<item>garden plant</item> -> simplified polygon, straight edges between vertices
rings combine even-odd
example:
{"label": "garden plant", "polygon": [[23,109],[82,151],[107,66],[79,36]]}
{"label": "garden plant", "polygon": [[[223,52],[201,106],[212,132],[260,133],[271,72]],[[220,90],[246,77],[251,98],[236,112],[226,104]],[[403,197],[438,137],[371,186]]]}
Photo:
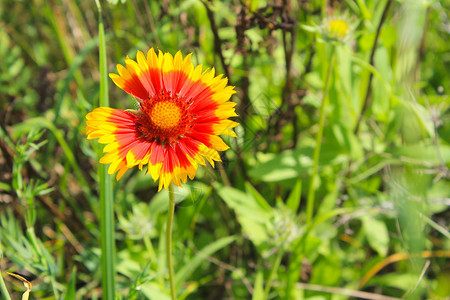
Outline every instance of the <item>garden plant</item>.
{"label": "garden plant", "polygon": [[32,0],[28,1],[0,0],[0,299],[149,299],[153,300],[214,299],[449,299],[450,295],[450,171],[450,32],[450,1],[420,0],[270,0]]}

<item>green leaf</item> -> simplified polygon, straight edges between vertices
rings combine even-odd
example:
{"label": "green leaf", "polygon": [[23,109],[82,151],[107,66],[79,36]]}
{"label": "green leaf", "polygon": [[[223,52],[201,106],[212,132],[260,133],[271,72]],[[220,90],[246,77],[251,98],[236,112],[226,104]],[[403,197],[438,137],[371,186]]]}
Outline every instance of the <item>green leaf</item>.
{"label": "green leaf", "polygon": [[225,247],[237,239],[235,236],[229,236],[220,239],[212,243],[205,247],[197,253],[195,255],[193,259],[188,262],[176,273],[175,278],[176,286],[178,290],[183,282],[185,282],[194,271],[199,267],[201,263],[207,261],[207,258],[219,250]]}
{"label": "green leaf", "polygon": [[438,150],[435,144],[416,144],[412,145],[398,147],[388,150],[387,152],[392,154],[397,157],[403,157],[411,159],[417,160],[417,162],[430,163],[439,164],[441,163],[440,159],[441,157],[444,163],[450,163],[450,146],[444,144],[439,146],[439,150],[440,156],[438,154]]}
{"label": "green leaf", "polygon": [[107,0],[108,2],[109,3],[115,5],[119,4],[119,3],[123,4],[127,1],[125,0]]}
{"label": "green leaf", "polygon": [[376,51],[375,56],[375,64],[378,70],[383,77],[381,80],[376,77],[373,80],[373,100],[371,109],[379,121],[386,123],[392,117],[392,113],[390,113],[391,101],[392,90],[390,85],[385,84],[385,82],[392,82],[393,74],[392,68],[390,62],[390,57],[387,49],[383,47]]}
{"label": "green leaf", "polygon": [[389,236],[388,231],[386,225],[383,221],[377,219],[369,215],[365,215],[360,218],[364,229],[367,240],[369,244],[379,255],[384,257],[387,253],[389,244]]}
{"label": "green leaf", "polygon": [[331,126],[332,136],[328,134],[328,130],[325,131],[327,140],[324,144],[324,147],[322,151],[322,155],[330,157],[339,153],[345,154],[355,160],[358,160],[362,158],[364,154],[363,151],[362,146],[359,140],[353,132],[353,130],[340,124],[335,125]]}
{"label": "green leaf", "polygon": [[[259,179],[266,182],[277,182],[297,178],[301,175],[304,175],[309,173],[312,167],[312,162],[313,148],[311,147],[301,149],[293,151],[286,151],[276,156],[272,159],[261,164],[250,170],[249,174],[252,178]],[[324,149],[320,156],[319,166],[334,165],[343,159],[339,155],[340,149],[329,147]]]}
{"label": "green leaf", "polygon": [[291,209],[294,213],[297,212],[298,208],[300,204],[301,199],[302,183],[301,179],[298,179],[287,200],[287,207]]}
{"label": "green leaf", "polygon": [[2,182],[0,182],[0,191],[10,192],[11,190],[11,186],[9,184]]}
{"label": "green leaf", "polygon": [[254,286],[254,291],[252,296],[252,300],[258,300],[263,299],[264,291],[263,283],[264,281],[264,274],[262,270],[263,269],[259,269],[258,274],[257,272]]}
{"label": "green leaf", "polygon": [[255,200],[261,208],[269,212],[272,208],[271,207],[260,193],[248,182],[246,182],[245,185],[246,189],[248,194],[251,194],[254,198]]}
{"label": "green leaf", "polygon": [[397,29],[396,27],[391,25],[386,25],[388,26],[383,26],[383,27],[381,31],[380,38],[383,44],[386,48],[388,48],[394,45],[397,41]]}
{"label": "green leaf", "polygon": [[356,0],[356,2],[358,5],[362,15],[366,20],[371,20],[372,17],[364,1],[360,0]]}
{"label": "green leaf", "polygon": [[167,294],[166,293],[162,286],[158,285],[157,284],[152,282],[153,283],[149,283],[141,285],[140,288],[142,292],[148,299],[155,300],[171,300],[171,297]]}
{"label": "green leaf", "polygon": [[266,223],[272,216],[272,210],[268,211],[267,207],[263,207],[255,198],[237,189],[216,184],[214,186],[220,196],[226,203],[229,207],[235,211],[239,222],[241,225],[243,230],[251,241],[256,245],[260,245],[268,239]]}
{"label": "green leaf", "polygon": [[312,277],[310,283],[314,284],[318,284],[326,286],[333,286],[338,283],[341,276],[341,267],[338,260],[337,256],[330,256],[326,257],[320,256],[318,260],[314,264],[314,270],[312,273]]}
{"label": "green leaf", "polygon": [[371,279],[371,283],[378,287],[391,287],[399,289],[405,291],[409,290],[413,288],[418,279],[418,274],[408,273],[401,274],[395,273],[388,273],[390,274],[379,275]]}
{"label": "green leaf", "polygon": [[271,213],[267,206],[265,207],[261,206],[259,202],[253,197],[237,189],[230,187],[222,186],[218,184],[213,185],[217,191],[219,195],[227,204],[231,208],[235,210],[238,215],[257,221],[269,218]]}
{"label": "green leaf", "polygon": [[75,300],[76,284],[76,278],[77,270],[75,266],[72,270],[72,272],[69,283],[68,282],[66,293],[62,296],[62,300]]}

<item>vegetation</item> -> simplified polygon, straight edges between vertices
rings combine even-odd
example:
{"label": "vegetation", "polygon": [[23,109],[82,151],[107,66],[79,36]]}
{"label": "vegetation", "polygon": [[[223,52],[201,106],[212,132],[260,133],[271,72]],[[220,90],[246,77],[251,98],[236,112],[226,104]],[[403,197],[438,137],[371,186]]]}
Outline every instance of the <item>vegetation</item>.
{"label": "vegetation", "polygon": [[[171,53],[192,53],[193,62],[225,75],[237,91],[231,100],[237,103],[237,138],[224,138],[231,149],[221,154],[223,163],[217,167],[200,167],[194,180],[175,190],[175,210],[172,248],[177,299],[344,299],[350,297],[373,299],[399,298],[438,299],[450,296],[449,172],[450,156],[450,125],[449,112],[450,68],[449,1],[397,1],[387,0],[323,1],[197,0],[161,1],[113,0],[106,2],[71,0],[2,1],[0,7],[0,244],[1,261],[0,292],[5,299],[94,299],[141,299],[171,299],[166,258],[165,227],[170,198],[166,189],[159,192],[150,175],[133,168],[118,182],[110,175],[102,178],[99,143],[86,140],[86,114],[102,104],[122,109],[135,107],[135,100],[105,78],[106,72],[116,72],[115,65],[152,47]],[[108,209],[100,204],[100,196],[110,189],[114,205]],[[101,264],[102,240],[109,253]],[[115,238],[115,249],[108,244],[107,239]],[[112,210],[114,219],[104,219]]]}

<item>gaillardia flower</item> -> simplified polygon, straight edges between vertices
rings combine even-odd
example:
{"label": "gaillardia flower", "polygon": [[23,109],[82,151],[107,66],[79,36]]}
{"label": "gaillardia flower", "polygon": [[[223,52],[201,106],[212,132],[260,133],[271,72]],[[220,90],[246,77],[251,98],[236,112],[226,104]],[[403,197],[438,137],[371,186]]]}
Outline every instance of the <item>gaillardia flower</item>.
{"label": "gaillardia flower", "polygon": [[234,87],[227,85],[227,78],[216,76],[214,69],[202,71],[202,65],[194,67],[190,59],[190,54],[183,58],[179,51],[174,57],[170,53],[156,52],[151,48],[146,56],[138,50],[137,62],[127,57],[125,61],[126,67],[117,64],[118,74],[110,74],[110,78],[123,90],[137,98],[139,110],[122,110],[105,107],[100,107],[87,114],[87,139],[98,139],[98,143],[106,144],[102,152],[107,153],[100,159],[100,163],[109,164],[108,175],[117,172],[118,181],[128,169],[137,166],[142,170],[145,165],[155,182],[159,179],[159,191],[163,186],[167,189],[171,182],[178,186],[195,177],[198,164],[205,165],[205,158],[214,167],[214,161],[221,161],[218,151],[223,151],[229,148],[219,136],[223,134],[237,137],[232,129],[239,124],[228,119],[236,115],[234,107],[236,103],[228,101],[235,92]]}

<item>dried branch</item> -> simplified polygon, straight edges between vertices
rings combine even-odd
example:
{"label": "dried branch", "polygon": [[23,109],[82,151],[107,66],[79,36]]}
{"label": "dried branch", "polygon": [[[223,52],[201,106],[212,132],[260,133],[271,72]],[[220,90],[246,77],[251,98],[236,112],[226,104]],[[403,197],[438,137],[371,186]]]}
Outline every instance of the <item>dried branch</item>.
{"label": "dried branch", "polygon": [[[365,114],[371,104],[372,85],[373,75],[372,71],[369,76],[369,79],[365,98],[363,106],[357,123],[354,131],[355,135],[358,133],[360,125]],[[392,0],[388,0],[384,9],[382,16],[378,25],[375,38],[370,57],[370,65],[374,67],[374,57],[378,42],[382,26],[387,18],[388,12],[393,1]]]}
{"label": "dried branch", "polygon": [[222,41],[219,36],[218,32],[218,28],[216,23],[215,20],[215,16],[213,12],[210,7],[208,2],[202,0],[202,2],[206,9],[208,17],[210,21],[211,30],[212,30],[214,38],[214,49],[217,54],[218,55],[224,70],[224,73],[227,78],[230,79],[230,69],[229,65],[225,62],[225,59],[222,50]]}

